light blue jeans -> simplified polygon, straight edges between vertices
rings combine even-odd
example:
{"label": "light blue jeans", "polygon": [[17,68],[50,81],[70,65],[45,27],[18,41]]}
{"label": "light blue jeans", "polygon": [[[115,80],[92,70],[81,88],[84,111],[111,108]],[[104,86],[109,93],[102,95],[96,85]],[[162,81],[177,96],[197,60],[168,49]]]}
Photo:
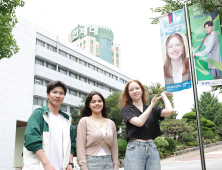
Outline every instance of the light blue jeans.
{"label": "light blue jeans", "polygon": [[88,170],[113,170],[113,164],[112,160],[111,155],[106,155],[104,156],[86,156],[87,164],[87,166]]}
{"label": "light blue jeans", "polygon": [[159,154],[155,145],[153,141],[142,142],[134,140],[130,140],[128,143],[125,156],[124,163],[124,170],[161,170],[161,168]]}

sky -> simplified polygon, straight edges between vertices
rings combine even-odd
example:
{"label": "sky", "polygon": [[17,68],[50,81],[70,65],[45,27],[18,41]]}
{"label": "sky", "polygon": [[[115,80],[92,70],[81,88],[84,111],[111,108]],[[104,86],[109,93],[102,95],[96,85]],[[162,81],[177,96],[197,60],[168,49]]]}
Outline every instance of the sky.
{"label": "sky", "polygon": [[[63,0],[25,0],[25,6],[16,9],[16,15],[25,19],[68,41],[68,35],[78,24],[80,25],[93,24],[106,26],[112,30],[114,34],[114,43],[121,45],[121,54],[122,70],[130,74],[149,86],[152,83],[160,82],[164,86],[163,65],[162,54],[159,25],[150,24],[151,22],[150,17],[156,17],[161,14],[152,13],[150,9],[163,6],[165,2],[158,0],[152,0],[152,4],[145,0],[139,0],[135,1],[129,0]],[[173,93],[175,106],[174,110],[179,112],[177,118],[181,118],[185,113],[190,112],[194,104],[193,89],[189,89],[182,91]],[[208,91],[212,89],[208,86],[198,87],[198,97],[204,91]],[[221,102],[222,98],[216,91],[215,93]]]}

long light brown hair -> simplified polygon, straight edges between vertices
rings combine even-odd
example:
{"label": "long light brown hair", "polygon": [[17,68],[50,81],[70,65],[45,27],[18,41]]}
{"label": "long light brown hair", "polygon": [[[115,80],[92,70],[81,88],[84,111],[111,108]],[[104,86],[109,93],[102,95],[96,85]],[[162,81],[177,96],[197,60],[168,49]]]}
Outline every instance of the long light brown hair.
{"label": "long light brown hair", "polygon": [[175,33],[171,35],[167,38],[166,43],[166,60],[164,66],[164,73],[165,77],[170,78],[172,78],[172,75],[170,74],[169,67],[172,67],[171,63],[171,59],[168,54],[168,49],[167,47],[170,40],[175,37],[176,38],[181,42],[183,46],[182,61],[185,69],[184,70],[182,74],[183,75],[187,74],[189,71],[189,62],[187,58],[186,57],[186,52],[184,43],[183,38],[179,33]]}
{"label": "long light brown hair", "polygon": [[119,104],[120,109],[121,109],[125,106],[129,106],[128,105],[133,103],[133,102],[130,96],[129,95],[129,84],[133,82],[136,82],[141,88],[143,92],[142,95],[142,101],[145,105],[147,103],[147,99],[146,88],[142,85],[140,81],[136,80],[130,80],[126,85],[124,90],[120,95],[120,99],[118,104]]}

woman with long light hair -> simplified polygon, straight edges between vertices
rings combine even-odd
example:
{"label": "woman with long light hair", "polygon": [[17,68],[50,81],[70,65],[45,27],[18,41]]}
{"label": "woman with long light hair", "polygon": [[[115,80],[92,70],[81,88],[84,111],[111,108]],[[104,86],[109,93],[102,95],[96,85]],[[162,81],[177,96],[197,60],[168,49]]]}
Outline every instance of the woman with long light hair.
{"label": "woman with long light hair", "polygon": [[166,43],[166,60],[164,65],[164,69],[165,85],[172,84],[180,83],[186,81],[191,80],[189,69],[189,61],[186,56],[186,52],[184,43],[183,38],[179,33],[174,33],[167,38]]}
{"label": "woman with long light hair", "polygon": [[[161,134],[159,126],[159,120],[163,120],[165,116],[169,115],[173,113],[173,109],[170,102],[167,97],[173,94],[166,92],[161,93],[161,96],[155,95],[151,102],[149,106],[146,106],[147,101],[146,90],[144,86],[137,80],[132,80],[127,83],[125,88],[120,97],[119,103],[121,108],[121,114],[126,124],[127,138],[128,143],[125,156],[124,163],[124,170],[159,170],[161,169],[159,156],[157,148],[154,143],[153,140]],[[156,107],[155,108],[155,104],[162,98],[165,105],[165,109]]]}

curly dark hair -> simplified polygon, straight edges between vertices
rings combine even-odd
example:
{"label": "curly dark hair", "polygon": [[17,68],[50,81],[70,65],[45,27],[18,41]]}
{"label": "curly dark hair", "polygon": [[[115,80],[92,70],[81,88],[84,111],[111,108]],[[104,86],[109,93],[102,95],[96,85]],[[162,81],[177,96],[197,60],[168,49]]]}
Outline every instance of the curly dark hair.
{"label": "curly dark hair", "polygon": [[103,108],[101,112],[103,117],[106,118],[108,117],[108,110],[106,106],[104,96],[103,98],[102,94],[97,91],[92,91],[87,97],[84,105],[81,111],[81,118],[84,117],[88,117],[92,115],[92,112],[90,108],[89,107],[91,101],[93,96],[96,95],[100,96],[100,97],[103,102]]}

